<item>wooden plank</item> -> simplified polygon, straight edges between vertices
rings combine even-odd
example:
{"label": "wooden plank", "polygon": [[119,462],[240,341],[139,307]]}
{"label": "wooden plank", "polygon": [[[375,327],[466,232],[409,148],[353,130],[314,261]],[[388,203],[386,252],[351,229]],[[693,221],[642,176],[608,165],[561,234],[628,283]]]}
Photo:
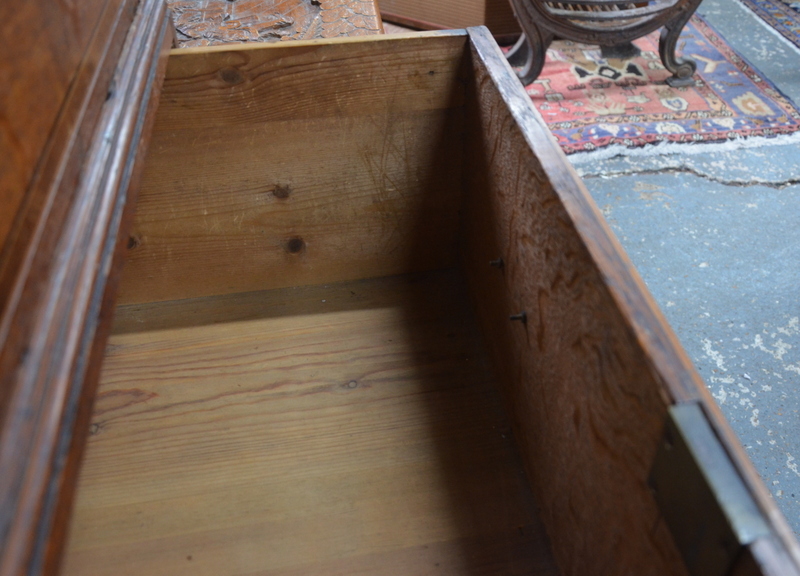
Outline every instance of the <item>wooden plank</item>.
{"label": "wooden plank", "polygon": [[118,575],[121,566],[136,574],[374,575],[442,574],[557,575],[479,339],[458,274],[446,272],[185,301],[122,307],[106,359],[72,527],[64,574],[85,576]]}
{"label": "wooden plank", "polygon": [[[686,574],[684,568],[645,482],[661,436],[666,407],[675,402],[701,402],[739,473],[743,476],[791,567],[796,544],[754,475],[750,475],[751,465],[735,448],[732,431],[717,414],[703,384],[589,196],[514,77],[503,56],[485,32],[476,28],[471,31],[476,78],[469,117],[471,121],[468,190],[464,260],[495,362],[502,369],[524,457],[561,569],[566,573],[619,574]],[[526,310],[528,323],[510,323],[508,317]],[[503,257],[503,270],[489,268],[488,261]]]}
{"label": "wooden plank", "polygon": [[[118,91],[109,90],[110,77],[81,78],[76,84],[88,83],[105,104],[67,137],[78,149],[60,150],[59,160],[72,163],[74,180],[50,182],[55,188],[47,190],[49,209],[33,222],[33,245],[25,247],[22,271],[10,281],[13,298],[6,303],[0,323],[0,388],[3,392],[0,435],[0,575],[56,574],[86,422],[81,411],[91,404],[101,352],[104,346],[113,306],[113,286],[119,271],[118,234],[127,204],[129,186],[135,185],[154,110],[149,96],[157,89],[164,68],[169,27],[165,5],[157,0],[146,0],[140,7],[121,54],[109,53]],[[91,100],[96,94],[82,95]]]}
{"label": "wooden plank", "polygon": [[[5,2],[0,6],[0,43],[3,47],[3,58],[0,64],[0,85],[4,86],[0,94],[0,149],[4,151],[0,158],[0,203],[3,207],[0,217],[0,248],[4,244],[59,113],[64,103],[71,81],[76,74],[104,9],[120,3],[109,0],[92,0],[78,5],[53,3],[41,0],[17,3]],[[29,105],[35,99],[36,106]]]}
{"label": "wooden plank", "polygon": [[[163,132],[177,130],[200,132],[213,129],[245,127],[271,121],[290,121],[330,117],[362,117],[379,114],[445,109],[460,106],[463,100],[457,84],[466,43],[466,34],[463,30],[396,37],[387,36],[263,45],[240,45],[174,50],[170,57],[154,137]],[[274,139],[291,139],[291,133],[276,133]]]}
{"label": "wooden plank", "polygon": [[378,34],[383,33],[381,20],[375,0],[237,0],[168,0],[170,7],[174,13],[179,47],[206,46],[239,42],[272,42],[284,40],[302,40]]}
{"label": "wooden plank", "polygon": [[428,29],[462,28],[483,25],[487,26],[493,34],[499,36],[519,34],[520,30],[508,0],[439,0],[432,2],[425,0],[380,0],[380,7],[383,18],[388,21]]}
{"label": "wooden plank", "polygon": [[0,41],[5,50],[0,69],[0,84],[5,88],[0,94],[0,146],[5,152],[0,159],[0,200],[4,208],[0,216],[0,306],[8,300],[8,285],[16,272],[17,260],[30,241],[30,229],[46,204],[47,194],[64,181],[72,182],[80,165],[79,159],[97,120],[107,87],[137,3],[133,0],[93,0],[76,4],[64,3],[55,5],[47,0],[20,3],[6,2],[0,7]]}
{"label": "wooden plank", "polygon": [[[632,268],[608,232],[584,188],[559,150],[491,38],[480,30],[471,29],[475,76],[469,120],[468,196],[465,207],[465,241],[462,254],[487,339],[502,376],[528,472],[561,569],[566,574],[685,574],[683,563],[663,522],[646,482],[661,436],[667,403],[676,391],[665,388],[652,358],[645,351],[620,296],[635,300],[642,333],[657,341],[670,357],[664,368],[686,372],[687,379],[695,376],[638,282]],[[527,324],[509,321],[510,314],[527,313]],[[503,269],[489,267],[489,260],[504,258]]]}
{"label": "wooden plank", "polygon": [[344,280],[453,266],[455,262],[457,211],[460,200],[461,129],[463,86],[458,81],[465,45],[463,33],[430,37],[360,42],[296,43],[243,50],[193,49],[172,52],[137,213],[119,301],[128,303],[175,299]]}

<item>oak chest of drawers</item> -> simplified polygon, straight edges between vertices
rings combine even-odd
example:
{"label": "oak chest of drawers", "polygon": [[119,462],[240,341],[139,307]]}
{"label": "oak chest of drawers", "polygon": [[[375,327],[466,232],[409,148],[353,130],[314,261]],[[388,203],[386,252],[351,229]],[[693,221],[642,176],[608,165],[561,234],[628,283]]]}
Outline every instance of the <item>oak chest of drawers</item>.
{"label": "oak chest of drawers", "polygon": [[[118,246],[116,259],[106,247],[106,269],[125,261],[118,291],[113,279],[75,325],[95,327],[100,354],[85,356],[84,371],[47,404],[66,424],[50,430],[46,418],[15,428],[37,409],[29,380],[14,380],[4,414],[3,458],[22,472],[4,510],[4,575],[55,570],[59,538],[70,527],[61,573],[85,576],[105,574],[797,574],[797,544],[660,313],[484,27],[465,31],[175,50],[169,56],[141,179],[134,217],[102,220]],[[36,458],[14,451],[13,442],[30,437],[52,446],[50,467],[35,468]],[[21,505],[32,477],[43,484],[45,506],[34,511]],[[116,293],[116,312],[108,344],[102,334]],[[68,505],[80,461],[80,478],[73,506]],[[120,210],[134,207],[132,194],[120,197]],[[83,250],[105,246],[92,233]],[[57,349],[45,342],[39,356],[48,359]],[[91,232],[99,218],[83,221]],[[91,377],[101,371],[96,393]]]}

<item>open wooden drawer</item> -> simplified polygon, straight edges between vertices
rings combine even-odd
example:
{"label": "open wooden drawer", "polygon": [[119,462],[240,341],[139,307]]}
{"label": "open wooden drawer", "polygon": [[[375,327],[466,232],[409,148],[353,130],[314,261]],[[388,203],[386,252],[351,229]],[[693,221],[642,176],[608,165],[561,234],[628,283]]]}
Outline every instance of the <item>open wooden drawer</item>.
{"label": "open wooden drawer", "polygon": [[644,575],[798,574],[797,544],[650,297],[485,29],[422,35],[172,51],[128,248],[113,334],[107,347],[62,570],[67,576],[124,575],[497,574]]}

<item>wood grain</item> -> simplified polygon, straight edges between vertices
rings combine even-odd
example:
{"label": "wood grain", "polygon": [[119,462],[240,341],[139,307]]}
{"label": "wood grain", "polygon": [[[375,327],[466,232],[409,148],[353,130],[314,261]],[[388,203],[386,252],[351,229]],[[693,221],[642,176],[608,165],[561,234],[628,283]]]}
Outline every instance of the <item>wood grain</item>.
{"label": "wood grain", "polygon": [[91,136],[136,5],[135,0],[94,0],[78,3],[54,3],[44,0],[17,4],[5,2],[0,8],[0,41],[4,49],[0,72],[0,85],[5,86],[0,95],[0,145],[5,152],[0,159],[0,200],[4,208],[0,216],[0,310],[8,304],[10,286],[20,267],[22,256],[33,241],[32,230],[43,211],[50,209],[48,198],[57,187],[73,185]]}
{"label": "wood grain", "polygon": [[184,301],[176,309],[162,303],[120,308],[118,322],[108,350],[73,521],[64,574],[86,576],[133,574],[405,575],[412,574],[557,575],[487,363],[457,273],[446,272]]}
{"label": "wood grain", "polygon": [[3,58],[0,66],[0,127],[0,175],[0,203],[3,207],[0,217],[0,248],[4,245],[56,120],[64,104],[70,84],[77,73],[98,23],[106,10],[110,13],[122,2],[107,0],[92,0],[78,4],[54,3],[44,0],[18,3],[5,2],[0,5],[0,43],[3,47]]}
{"label": "wood grain", "polygon": [[[150,95],[158,87],[165,60],[165,40],[169,38],[167,14],[163,2],[150,0],[142,4],[120,55],[105,45],[106,55],[116,59],[112,67],[118,92],[109,89],[110,77],[92,89],[100,91],[103,104],[94,118],[89,114],[68,138],[77,149],[61,149],[56,156],[73,164],[75,180],[51,182],[57,188],[48,190],[48,209],[32,223],[34,243],[22,250],[24,267],[10,282],[12,296],[0,318],[0,388],[3,392],[0,428],[0,573],[4,575],[56,573],[81,447],[80,438],[86,423],[81,420],[81,408],[91,404],[99,357],[96,353],[104,348],[113,300],[111,288],[120,269],[120,259],[114,259],[121,219],[127,204],[127,194],[141,167],[140,145],[145,139],[154,114]],[[76,79],[74,85],[100,82],[105,75]],[[81,95],[91,100],[98,94]]]}
{"label": "wood grain", "polygon": [[[569,574],[682,574],[686,573],[645,482],[662,432],[664,411],[671,403],[697,401],[703,403],[718,434],[773,530],[777,553],[758,556],[764,573],[795,573],[798,563],[791,558],[797,546],[745,457],[698,376],[619,245],[518,83],[499,49],[482,29],[470,29],[476,75],[470,107],[469,166],[463,259],[492,354],[504,377],[524,459],[562,570]],[[509,323],[508,316],[525,310],[528,323]],[[488,261],[503,257],[503,270],[489,268]]]}
{"label": "wood grain", "polygon": [[167,0],[175,16],[179,47],[206,46],[242,42],[271,42],[283,40],[303,40],[365,35],[383,33],[382,24],[375,0]]}
{"label": "wood grain", "polygon": [[272,45],[256,49],[175,51],[171,57],[141,193],[120,300],[125,303],[175,299],[344,280],[453,266],[455,262],[457,211],[460,200],[462,89],[458,79],[466,37],[461,34],[355,43]]}
{"label": "wood grain", "polygon": [[[685,569],[645,481],[662,432],[666,407],[673,391],[665,389],[624,308],[619,305],[619,290],[640,303],[639,315],[650,321],[653,311],[630,266],[607,231],[583,187],[561,154],[489,36],[472,29],[475,76],[470,113],[468,195],[465,211],[464,263],[495,364],[500,370],[531,481],[561,569],[566,574],[620,575],[685,575]],[[671,359],[670,370],[692,370],[680,355]],[[509,315],[525,311],[528,323],[508,322]],[[498,257],[506,264],[501,271],[487,264]],[[658,317],[652,319],[654,329],[663,330]]]}
{"label": "wood grain", "polygon": [[[67,564],[68,574],[194,574],[550,574],[553,567],[541,557],[543,540],[511,446],[486,431],[505,425],[457,277],[445,272],[329,285],[338,280],[454,265],[460,255],[500,384],[510,408],[527,472],[563,574],[685,575],[685,569],[646,483],[669,404],[699,400],[775,532],[768,542],[755,542],[737,568],[743,573],[781,574],[795,568],[793,542],[723,420],[706,404],[709,395],[637,275],[486,30],[471,29],[469,53],[462,33],[246,47],[174,50],[136,229],[130,237],[125,299],[108,356]],[[344,88],[319,88],[314,80],[330,74]],[[501,270],[487,264],[499,256],[505,260]],[[508,321],[525,310],[527,323]]]}
{"label": "wood grain", "polygon": [[380,0],[381,14],[385,20],[422,29],[437,29],[460,28],[483,25],[487,26],[495,36],[519,35],[520,29],[508,0],[438,0],[434,2],[427,0]]}

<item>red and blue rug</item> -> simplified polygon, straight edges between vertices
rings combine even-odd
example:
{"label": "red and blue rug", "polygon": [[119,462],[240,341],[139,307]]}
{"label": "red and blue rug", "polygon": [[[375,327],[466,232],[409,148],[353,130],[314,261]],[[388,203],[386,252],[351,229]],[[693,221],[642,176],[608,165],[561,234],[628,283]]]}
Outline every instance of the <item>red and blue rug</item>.
{"label": "red and blue rug", "polygon": [[604,59],[598,47],[567,41],[555,41],[548,51],[547,61],[540,78],[525,88],[566,154],[592,151],[611,146],[629,149],[652,144],[671,143],[738,142],[755,137],[772,137],[794,133],[800,130],[800,110],[739,54],[699,16],[694,16],[680,37],[678,53],[694,59],[698,65],[695,87],[672,88],[664,81],[671,75],[663,66],[658,55],[658,32],[634,41],[642,53],[633,59]]}
{"label": "red and blue rug", "polygon": [[779,33],[795,45],[800,47],[800,2],[796,0],[741,0],[743,4],[764,20],[768,24]]}

